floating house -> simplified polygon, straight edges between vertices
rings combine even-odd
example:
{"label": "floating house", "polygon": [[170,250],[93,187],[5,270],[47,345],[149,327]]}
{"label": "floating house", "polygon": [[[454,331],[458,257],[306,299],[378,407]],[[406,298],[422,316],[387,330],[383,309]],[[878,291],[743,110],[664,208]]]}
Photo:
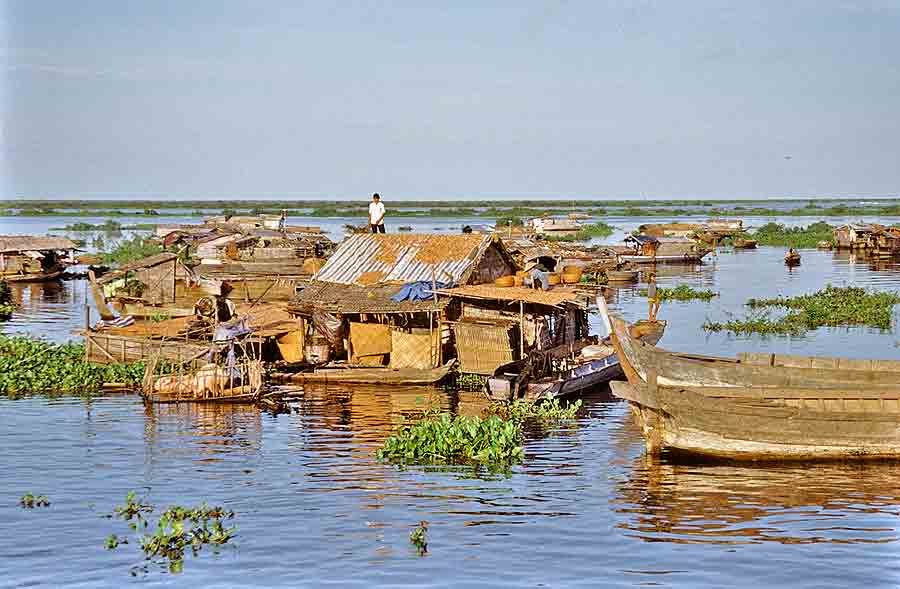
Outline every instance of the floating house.
{"label": "floating house", "polygon": [[50,236],[37,237],[29,236],[0,236],[0,279],[10,282],[36,282],[56,279],[61,276],[65,268],[66,260],[71,260],[77,247],[75,243],[67,238]]}
{"label": "floating house", "polygon": [[624,245],[618,249],[618,257],[621,262],[646,263],[693,263],[700,262],[712,249],[701,243],[687,239],[673,238],[658,238],[646,235],[631,235],[624,240]]}
{"label": "floating house", "polygon": [[861,249],[859,250],[871,249],[875,246],[873,238],[874,234],[884,229],[882,226],[871,224],[847,224],[834,229],[834,239],[837,248],[848,249]]}
{"label": "floating house", "polygon": [[[391,379],[408,382],[418,370],[419,378],[441,378],[447,361],[455,357],[452,326],[458,317],[450,308],[451,298],[439,296],[436,290],[462,285],[492,284],[498,278],[512,275],[518,267],[499,239],[491,235],[469,234],[447,235],[397,234],[359,234],[346,239],[290,305],[289,310],[308,324],[302,341],[297,342],[306,361],[321,364],[336,358],[344,359],[347,367],[389,366],[395,373],[381,371],[376,382]],[[350,369],[347,373],[307,374],[305,380],[356,378]]]}

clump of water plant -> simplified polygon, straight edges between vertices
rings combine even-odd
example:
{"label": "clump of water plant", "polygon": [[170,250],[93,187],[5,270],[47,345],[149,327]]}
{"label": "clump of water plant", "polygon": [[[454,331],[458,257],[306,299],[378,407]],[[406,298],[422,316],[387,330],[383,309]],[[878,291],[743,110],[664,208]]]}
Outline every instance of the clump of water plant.
{"label": "clump of water plant", "polygon": [[[189,547],[195,557],[204,545],[220,546],[229,542],[236,534],[236,526],[226,527],[223,521],[234,517],[234,512],[219,506],[211,506],[204,502],[193,508],[176,505],[171,506],[161,513],[154,532],[150,534],[145,533],[140,538],[140,546],[148,560],[159,559],[167,563],[171,572],[180,572],[183,567],[185,550]],[[126,495],[125,503],[115,508],[116,515],[127,520],[134,520],[129,526],[133,529],[147,529],[147,523],[143,515],[154,511],[154,506],[137,497],[136,492],[132,491]],[[111,534],[106,540],[105,547],[111,550],[128,543],[128,539]]]}
{"label": "clump of water plant", "polygon": [[495,403],[489,408],[490,412],[509,420],[520,423],[530,420],[543,421],[558,421],[575,419],[582,405],[581,399],[565,405],[558,397],[537,402],[528,400],[517,399],[507,403]]}
{"label": "clump of water plant", "polygon": [[772,222],[764,225],[757,229],[752,236],[760,245],[769,246],[778,246],[800,248],[815,248],[822,240],[834,244],[834,227],[824,222],[820,221],[805,227],[788,227],[784,225]]}
{"label": "clump of water plant", "polygon": [[410,541],[416,549],[419,556],[424,556],[427,552],[427,536],[428,522],[423,520],[412,531],[409,536]]}
{"label": "clump of water plant", "polygon": [[415,423],[401,426],[393,435],[386,439],[382,447],[377,452],[377,457],[382,460],[401,463],[422,463],[441,464],[464,463],[507,464],[519,461],[522,457],[521,432],[519,423],[502,419],[495,415],[485,418],[474,416],[451,415],[430,410],[426,412],[424,418]]}
{"label": "clump of water plant", "polygon": [[106,381],[135,386],[142,381],[144,370],[143,363],[101,365],[85,361],[85,349],[81,343],[52,344],[32,337],[0,335],[0,394],[14,395],[18,393],[56,391],[89,394],[100,389]]}
{"label": "clump of water plant", "polygon": [[[668,301],[672,300],[679,301],[688,301],[695,300],[710,301],[719,294],[710,290],[703,290],[695,289],[686,284],[680,284],[673,288],[657,287],[657,295],[660,301]],[[647,289],[643,289],[639,292],[643,297],[648,295]]]}
{"label": "clump of water plant", "polygon": [[118,241],[111,251],[103,254],[104,263],[109,264],[123,264],[142,259],[163,252],[165,247],[157,240],[151,237],[143,236],[135,236],[131,238]]}
{"label": "clump of water plant", "polygon": [[461,373],[456,376],[455,383],[457,389],[469,391],[479,391],[483,389],[486,381],[486,377],[482,375],[471,373]]}
{"label": "clump of water plant", "polygon": [[23,508],[32,509],[38,507],[49,507],[50,503],[49,499],[44,495],[35,496],[29,492],[20,497],[20,504]]}
{"label": "clump of water plant", "polygon": [[763,334],[798,334],[824,326],[848,326],[861,325],[890,330],[893,308],[900,300],[898,293],[887,291],[873,291],[857,287],[836,287],[829,285],[823,289],[811,294],[792,297],[778,297],[770,299],[749,299],[745,305],[755,310],[774,308],[788,309],[788,313],[778,318],[772,318],[765,312],[742,319],[735,319],[725,322],[706,322],[703,328],[709,331],[727,331],[740,334],[758,333]]}
{"label": "clump of water plant", "polygon": [[593,238],[602,238],[607,237],[615,231],[615,227],[607,224],[603,221],[584,225],[574,234],[555,236],[551,235],[545,236],[548,241],[566,242],[579,241],[587,241]]}

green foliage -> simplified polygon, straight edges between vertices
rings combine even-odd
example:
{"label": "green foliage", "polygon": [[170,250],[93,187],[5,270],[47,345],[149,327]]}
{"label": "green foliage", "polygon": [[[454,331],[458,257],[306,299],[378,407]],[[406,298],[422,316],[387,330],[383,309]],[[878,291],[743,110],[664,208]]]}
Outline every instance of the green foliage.
{"label": "green foliage", "polygon": [[[702,300],[708,302],[719,294],[709,290],[696,290],[686,284],[680,284],[673,288],[669,288],[657,287],[657,296],[661,302],[671,300],[681,301]],[[646,297],[648,294],[648,289],[642,289],[639,294]]]}
{"label": "green foliage", "polygon": [[578,241],[587,241],[593,238],[600,238],[607,237],[615,231],[615,228],[603,222],[590,223],[592,224],[583,225],[581,229],[575,234],[555,236],[550,235],[545,238],[549,241],[565,242]]}
{"label": "green foliage", "polygon": [[463,373],[456,376],[456,388],[461,390],[476,391],[482,390],[486,381],[486,377],[478,374],[468,373]]}
{"label": "green foliage", "polygon": [[765,224],[756,231],[751,237],[757,241],[759,245],[801,248],[815,248],[820,241],[827,241],[833,244],[833,226],[821,221],[812,224],[807,227],[788,227],[774,222]]}
{"label": "green foliage", "polygon": [[385,441],[383,447],[376,452],[379,459],[402,463],[466,463],[507,464],[519,461],[522,457],[521,432],[518,423],[504,420],[496,416],[486,418],[452,415],[445,413],[428,412],[424,418],[417,423],[403,426]]}
{"label": "green foliage", "polygon": [[509,420],[519,423],[529,420],[548,421],[571,420],[575,418],[582,405],[582,400],[577,400],[565,406],[557,397],[539,402],[517,399],[507,403],[494,403],[489,410],[493,413]]}
{"label": "green foliage", "polygon": [[[177,505],[170,506],[161,515],[153,534],[143,534],[140,540],[141,547],[147,559],[161,559],[168,562],[169,570],[173,572],[181,572],[183,565],[185,549],[190,547],[195,557],[204,545],[223,545],[236,535],[236,527],[225,527],[223,520],[233,518],[235,513],[220,506],[210,506],[204,502],[193,508],[189,508]],[[150,513],[154,510],[153,506],[138,499],[135,491],[127,493],[125,504],[115,508],[115,514],[126,520],[133,520],[130,526],[133,530],[146,529],[148,526],[143,514]],[[111,534],[106,541],[106,547],[111,550],[128,543],[128,539]]]}
{"label": "green foliage", "polygon": [[706,322],[703,328],[709,331],[727,331],[735,333],[786,334],[799,334],[822,326],[863,325],[883,329],[890,329],[893,307],[900,302],[900,296],[894,292],[875,292],[856,287],[834,287],[829,285],[824,289],[812,294],[788,298],[782,297],[771,299],[750,299],[746,305],[752,309],[779,308],[788,309],[788,314],[773,320],[765,313],[754,315],[744,319],[735,319],[725,322]]}
{"label": "green foliage", "polygon": [[59,231],[82,232],[86,232],[101,231],[111,233],[120,232],[123,228],[121,223],[111,219],[107,219],[103,224],[94,224],[83,222],[78,222],[67,225],[61,228],[54,228],[53,230]]}
{"label": "green foliage", "polygon": [[32,509],[36,507],[49,507],[50,503],[49,499],[43,495],[34,496],[32,493],[28,492],[20,498],[20,504],[23,508]]}
{"label": "green foliage", "polygon": [[530,419],[542,424],[550,421],[572,419],[582,405],[580,401],[564,407],[557,398],[541,402],[518,400],[508,404],[496,404],[492,406],[488,417],[450,415],[433,410],[427,411],[422,419],[416,423],[403,425],[393,435],[386,439],[382,448],[377,451],[377,457],[383,460],[400,463],[433,464],[483,464],[495,466],[505,466],[519,461],[523,458],[522,439],[523,424]]}
{"label": "green foliage", "polygon": [[509,227],[522,227],[524,224],[523,220],[521,217],[509,215],[498,216],[495,220],[495,227],[498,229]]}
{"label": "green foliage", "polygon": [[410,534],[409,537],[410,541],[416,549],[419,556],[424,556],[427,552],[427,536],[428,522],[423,520],[419,524]]}
{"label": "green foliage", "polygon": [[149,317],[150,322],[160,322],[170,320],[171,316],[165,313],[161,312],[153,312]]}
{"label": "green foliage", "polygon": [[122,240],[117,243],[112,251],[103,254],[104,263],[111,264],[123,264],[142,259],[160,253],[164,251],[164,247],[158,240],[145,236],[135,236],[129,239]]}
{"label": "green foliage", "polygon": [[0,335],[0,394],[13,395],[17,393],[49,391],[62,391],[89,394],[100,389],[105,382],[113,382],[136,385],[142,381],[144,370],[143,363],[103,365],[86,362],[84,345],[75,343],[53,344],[29,337]]}
{"label": "green foliage", "polygon": [[5,320],[10,318],[16,309],[16,305],[12,302],[12,292],[8,284],[4,281],[0,279],[0,320]]}

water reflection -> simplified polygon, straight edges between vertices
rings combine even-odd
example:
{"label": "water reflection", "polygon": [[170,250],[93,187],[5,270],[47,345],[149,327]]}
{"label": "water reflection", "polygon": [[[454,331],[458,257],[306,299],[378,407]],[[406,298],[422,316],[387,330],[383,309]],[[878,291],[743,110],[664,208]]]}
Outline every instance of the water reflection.
{"label": "water reflection", "polygon": [[838,463],[810,465],[695,465],[677,464],[645,455],[632,462],[628,479],[616,485],[615,510],[627,517],[619,526],[635,537],[650,542],[740,544],[767,542],[790,544],[828,543],[884,543],[897,541],[900,510],[900,471],[895,465]]}

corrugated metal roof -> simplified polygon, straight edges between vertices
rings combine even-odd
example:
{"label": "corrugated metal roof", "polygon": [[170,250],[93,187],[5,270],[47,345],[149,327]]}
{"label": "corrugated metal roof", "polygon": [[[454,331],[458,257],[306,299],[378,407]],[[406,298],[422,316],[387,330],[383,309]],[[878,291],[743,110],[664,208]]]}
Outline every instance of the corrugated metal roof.
{"label": "corrugated metal roof", "polygon": [[77,245],[71,240],[65,237],[47,236],[0,236],[0,252],[43,251],[51,251],[76,249]]}
{"label": "corrugated metal roof", "polygon": [[397,284],[434,279],[445,282],[461,282],[492,242],[491,235],[465,234],[452,235],[400,234],[356,234],[342,242],[320,271],[313,277],[318,281],[366,286],[389,283]]}

